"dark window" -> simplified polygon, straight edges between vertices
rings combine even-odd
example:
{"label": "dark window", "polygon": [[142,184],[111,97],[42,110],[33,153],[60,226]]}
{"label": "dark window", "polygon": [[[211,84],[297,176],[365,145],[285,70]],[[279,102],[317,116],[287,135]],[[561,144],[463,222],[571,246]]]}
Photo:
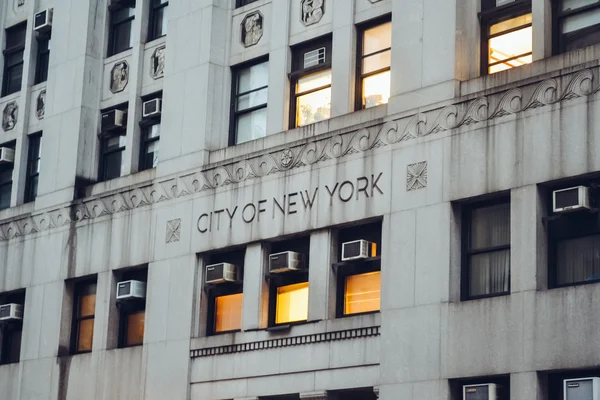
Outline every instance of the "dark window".
{"label": "dark window", "polygon": [[566,400],[564,397],[564,388],[565,380],[569,380],[567,390],[569,399],[593,399],[591,392],[591,388],[592,384],[591,380],[584,378],[600,377],[600,368],[593,369],[573,370],[567,370],[547,372],[539,372],[538,375],[540,382],[547,382],[548,395],[546,400]]}
{"label": "dark window", "polygon": [[[22,321],[16,320],[3,323],[0,327],[1,346],[0,349],[0,364],[18,363],[20,359],[20,355],[22,335]],[[7,304],[16,304],[24,306],[25,302],[25,291],[23,290],[0,296],[0,305]],[[25,311],[23,308],[23,316]]]}
{"label": "dark window", "polygon": [[74,295],[73,314],[71,337],[71,352],[74,353],[92,352],[96,299],[96,279],[85,281],[75,283]]}
{"label": "dark window", "polygon": [[[600,281],[600,213],[592,212],[585,207],[574,211],[554,213],[548,220],[549,261],[550,265],[549,282],[549,287],[559,287]],[[600,198],[600,190],[595,183],[585,182],[588,192],[590,207],[596,207]],[[560,186],[558,189],[565,189],[576,185]],[[556,188],[551,188],[550,197]],[[549,198],[549,204],[552,204],[552,198]],[[560,208],[561,204],[557,202],[556,206]]]}
{"label": "dark window", "polygon": [[332,79],[331,60],[332,55],[331,36],[297,46],[292,49],[292,72],[290,76],[291,84],[290,127],[293,128],[328,119],[330,115],[331,103],[331,83]]}
{"label": "dark window", "polygon": [[50,35],[45,35],[37,38],[37,59],[35,79],[35,84],[47,81],[48,71],[49,66],[50,46]]}
{"label": "dark window", "polygon": [[232,136],[231,144],[237,144],[264,137],[266,134],[268,89],[268,61],[249,66],[239,67],[233,70],[234,84],[232,100],[232,112],[233,120],[231,124]]}
{"label": "dark window", "polygon": [[359,240],[363,240],[373,243],[370,249],[376,251],[371,253],[372,257],[347,261],[342,261],[334,265],[337,281],[336,315],[339,317],[380,311],[381,263],[381,222],[368,223],[370,224],[358,225],[342,229],[338,232],[338,260],[342,260],[342,244],[348,242]]}
{"label": "dark window", "polygon": [[40,167],[41,149],[41,144],[42,134],[40,133],[28,135],[29,143],[27,169],[25,192],[25,202],[29,202],[34,201],[37,196]]}
{"label": "dark window", "polygon": [[482,0],[482,11],[480,15],[482,33],[481,52],[481,71],[483,75],[490,74],[531,63],[532,59],[532,23],[531,0]]}
{"label": "dark window", "polygon": [[[6,162],[4,163],[0,163],[0,210],[5,209],[10,207],[12,190],[12,183],[14,163],[12,162]],[[15,142],[10,143],[1,145],[0,147],[6,148],[13,152],[12,156],[14,160],[14,154]]]}
{"label": "dark window", "polygon": [[299,270],[276,273],[271,273],[269,277],[270,282],[269,309],[269,326],[286,326],[292,323],[305,322],[308,318],[309,285],[308,278],[308,266],[310,243],[310,237],[302,237],[276,242],[272,242],[271,247],[270,254],[292,251],[300,254],[302,259],[303,268]]}
{"label": "dark window", "polygon": [[221,253],[209,254],[205,260],[205,265],[212,265],[222,263],[228,263],[237,266],[238,270],[238,282],[226,282],[206,285],[208,296],[207,335],[211,335],[229,332],[241,331],[242,325],[243,279],[243,269],[244,265],[245,249],[233,250]]}
{"label": "dark window", "polygon": [[485,399],[510,400],[510,376],[492,376],[490,377],[480,377],[464,379],[456,379],[450,380],[451,400],[472,400]]}
{"label": "dark window", "polygon": [[4,96],[20,91],[21,87],[23,72],[23,56],[25,47],[26,23],[23,23],[7,29],[5,33],[6,35],[6,43],[4,51],[4,68],[3,79],[2,96]]}
{"label": "dark window", "polygon": [[387,103],[390,95],[390,78],[391,74],[390,70],[391,60],[391,39],[392,23],[388,20],[384,22],[379,21],[375,24],[371,23],[360,28],[359,37],[359,58],[357,64],[358,69],[357,100],[357,109],[368,108]]}
{"label": "dark window", "polygon": [[129,5],[110,9],[110,20],[109,41],[108,56],[120,53],[132,47],[132,27],[135,14],[135,0]]}
{"label": "dark window", "polygon": [[327,393],[330,394],[335,393],[333,397],[336,400],[377,400],[378,397],[375,393],[373,388],[356,389],[330,392]]}
{"label": "dark window", "polygon": [[236,8],[242,7],[244,6],[252,3],[257,1],[259,0],[236,0]]}
{"label": "dark window", "polygon": [[504,199],[500,201],[480,203],[463,207],[463,286],[462,294],[463,300],[507,294],[510,292],[510,202]]}
{"label": "dark window", "polygon": [[169,4],[168,0],[151,0],[151,4],[149,24],[149,41],[159,38],[167,34],[167,24],[168,16],[167,18],[168,4]]}
{"label": "dark window", "polygon": [[[121,301],[117,303],[119,310],[119,347],[129,347],[143,344],[145,325],[145,319],[146,299],[135,298]],[[147,283],[147,268],[137,268],[119,273],[117,279],[118,282],[133,280]]]}
{"label": "dark window", "polygon": [[126,137],[124,136],[118,135],[116,136],[112,136],[101,139],[101,154],[99,178],[100,181],[107,181],[121,176],[122,157],[125,149],[125,143]]}
{"label": "dark window", "polygon": [[600,42],[600,0],[557,0],[552,2],[553,6],[554,24],[554,51],[556,54],[586,47]]}

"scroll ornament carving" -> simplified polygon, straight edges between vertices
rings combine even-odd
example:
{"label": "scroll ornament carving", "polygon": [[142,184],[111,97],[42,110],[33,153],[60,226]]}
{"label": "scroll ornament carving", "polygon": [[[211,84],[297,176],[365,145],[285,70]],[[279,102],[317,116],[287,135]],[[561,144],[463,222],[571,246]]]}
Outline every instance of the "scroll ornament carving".
{"label": "scroll ornament carving", "polygon": [[[593,87],[593,70],[585,69],[573,74],[562,90],[556,78],[551,78],[538,83],[536,87],[526,87],[514,88],[507,91],[449,105],[439,109],[418,113],[387,122],[383,124],[346,132],[335,132],[277,150],[268,149],[263,152],[251,155],[245,160],[225,162],[219,166],[195,171],[187,171],[181,175],[153,182],[146,182],[139,186],[126,189],[119,193],[106,195],[98,198],[88,199],[67,208],[56,209],[25,217],[17,217],[0,225],[0,241],[9,240],[20,235],[25,235],[95,218],[199,193],[269,175],[369,151],[376,151],[380,148],[421,139],[436,133],[516,114],[520,112],[596,93],[599,89]],[[407,177],[407,187],[416,189],[426,186],[426,166],[419,163],[411,165]],[[9,103],[4,108],[3,129],[12,128],[16,122],[17,112]]]}

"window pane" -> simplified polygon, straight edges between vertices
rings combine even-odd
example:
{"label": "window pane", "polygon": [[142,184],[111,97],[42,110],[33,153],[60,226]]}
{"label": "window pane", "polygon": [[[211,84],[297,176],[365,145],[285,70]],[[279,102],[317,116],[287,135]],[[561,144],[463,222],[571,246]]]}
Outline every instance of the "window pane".
{"label": "window pane", "polygon": [[363,96],[363,107],[368,108],[382,104],[387,104],[390,96],[390,71],[386,71],[363,79],[363,86],[362,90]]}
{"label": "window pane", "polygon": [[216,297],[215,302],[215,332],[223,332],[237,330],[241,329],[242,309],[243,293]]}
{"label": "window pane", "polygon": [[564,50],[569,51],[586,47],[600,42],[600,26],[596,29],[591,32],[587,33],[584,35],[575,34],[575,37],[568,39],[564,45]]}
{"label": "window pane", "polygon": [[39,176],[37,175],[29,177],[28,190],[27,197],[26,201],[32,201],[37,197]]}
{"label": "window pane", "polygon": [[112,20],[113,24],[115,24],[123,21],[131,17],[134,17],[135,13],[135,8],[131,7],[123,7],[125,8],[120,8],[113,11],[112,12]]}
{"label": "window pane", "polygon": [[504,250],[487,253],[484,253],[471,256],[469,291],[470,296],[479,296],[499,293],[508,292],[510,280],[510,250]]}
{"label": "window pane", "polygon": [[331,88],[326,88],[297,98],[296,113],[296,122],[297,126],[301,126],[315,122],[328,119],[330,117],[331,97]]}
{"label": "window pane", "polygon": [[580,282],[594,281],[600,279],[600,235],[591,236],[561,241],[557,245],[557,284],[562,285]]}
{"label": "window pane", "polygon": [[143,343],[144,333],[145,311],[140,311],[127,315],[127,324],[126,345],[129,346],[138,345]]}
{"label": "window pane", "polygon": [[276,324],[307,320],[308,312],[308,282],[300,283],[277,288],[276,311]]}
{"label": "window pane", "polygon": [[371,72],[380,70],[385,68],[389,68],[391,64],[391,51],[386,51],[381,53],[380,53],[367,57],[363,60],[362,70],[362,74],[367,74]]}
{"label": "window pane", "polygon": [[246,113],[238,116],[236,123],[236,144],[239,144],[248,141],[264,137],[266,134],[266,129],[267,109],[263,108],[249,113]]}
{"label": "window pane", "polygon": [[594,4],[599,4],[600,0],[562,0],[562,4],[561,9],[563,11],[569,11],[586,6]]}
{"label": "window pane", "polygon": [[600,8],[574,15],[564,19],[562,26],[562,33],[569,33],[591,26],[596,25],[600,23]]}
{"label": "window pane", "polygon": [[[532,27],[528,27],[510,33],[489,39],[489,55],[488,62],[491,64],[520,55],[524,56],[501,64],[503,69],[521,66],[532,62],[531,54],[532,50]],[[489,72],[498,72],[491,70]]]}
{"label": "window pane", "polygon": [[0,186],[0,209],[5,209],[10,207],[10,203],[12,184],[8,184]]}
{"label": "window pane", "polygon": [[238,89],[237,93],[242,93],[268,85],[268,61],[260,64],[254,65],[248,68],[243,69],[239,71],[239,80]]}
{"label": "window pane", "polygon": [[303,77],[299,79],[296,88],[296,93],[298,94],[315,89],[326,86],[331,85],[332,76],[331,75],[331,69],[329,69],[324,71],[311,74]]}
{"label": "window pane", "polygon": [[268,100],[268,88],[266,88],[261,90],[249,93],[238,97],[237,111],[242,111],[249,108],[261,105],[266,104]]}
{"label": "window pane", "polygon": [[129,22],[122,23],[113,27],[113,32],[114,36],[113,39],[113,55],[118,53],[126,50],[131,47],[131,33],[132,21],[127,21]]}
{"label": "window pane", "polygon": [[23,69],[23,64],[21,63],[6,70],[6,77],[5,75],[6,82],[5,86],[7,91],[3,94],[6,95],[18,92],[21,88],[22,75]]}
{"label": "window pane", "polygon": [[489,32],[490,35],[498,34],[505,31],[514,29],[532,23],[532,14],[527,14],[500,22],[491,26]]}
{"label": "window pane", "polygon": [[118,151],[104,155],[104,160],[103,169],[104,167],[103,176],[103,180],[108,180],[116,178],[120,176],[121,171],[122,151]]}
{"label": "window pane", "polygon": [[143,163],[143,169],[155,168],[158,162],[159,150],[159,141],[157,140],[151,142],[147,142],[145,151],[143,155],[144,158]]}
{"label": "window pane", "polygon": [[364,30],[363,47],[363,55],[367,55],[384,49],[391,48],[391,32],[392,26],[391,22],[388,22],[370,29]]}
{"label": "window pane", "polygon": [[82,351],[91,351],[92,349],[93,339],[94,319],[87,319],[79,322],[79,328],[77,344],[77,351],[81,352]]}
{"label": "window pane", "polygon": [[8,49],[19,46],[24,46],[25,42],[26,32],[26,22],[16,27],[12,27],[6,30],[6,48]]}
{"label": "window pane", "polygon": [[93,316],[95,312],[96,296],[95,294],[90,294],[86,295],[81,295],[80,299],[79,317]]}
{"label": "window pane", "polygon": [[368,273],[350,276],[346,278],[344,297],[344,314],[353,314],[380,310],[380,288],[381,284],[379,271]]}
{"label": "window pane", "polygon": [[510,244],[510,205],[507,203],[487,207],[474,209],[472,212],[471,229],[471,250],[475,250]]}
{"label": "window pane", "polygon": [[5,339],[7,342],[7,346],[8,354],[2,357],[4,362],[9,363],[14,363],[19,362],[20,358],[20,354],[22,338],[22,330],[12,330],[6,329],[2,334],[9,336]]}
{"label": "window pane", "polygon": [[153,23],[153,35],[152,39],[154,39],[166,35],[167,31],[167,13],[168,5],[154,10],[152,25]]}

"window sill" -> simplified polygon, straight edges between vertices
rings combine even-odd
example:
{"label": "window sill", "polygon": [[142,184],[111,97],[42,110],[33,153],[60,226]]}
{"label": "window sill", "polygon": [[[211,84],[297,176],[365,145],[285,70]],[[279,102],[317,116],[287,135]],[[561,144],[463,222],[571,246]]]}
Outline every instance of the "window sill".
{"label": "window sill", "polygon": [[238,333],[243,331],[240,329],[236,330],[232,330],[219,332],[214,332],[207,335],[207,337],[211,337],[223,335],[232,334]]}
{"label": "window sill", "polygon": [[21,91],[18,91],[16,92],[4,95],[1,97],[0,98],[0,102],[6,102],[11,101],[20,97]]}
{"label": "window sill", "polygon": [[234,4],[233,17],[247,12],[254,9],[271,2],[270,0],[259,0],[252,3],[239,7],[235,7],[235,2]]}
{"label": "window sill", "polygon": [[144,50],[147,50],[155,48],[165,44],[166,43],[167,35],[163,35],[163,36],[149,40],[144,44]]}
{"label": "window sill", "polygon": [[291,331],[293,327],[312,324],[320,322],[322,320],[307,320],[303,321],[298,321],[286,323],[272,325],[265,329],[266,332],[273,333],[277,333],[287,331]]}
{"label": "window sill", "polygon": [[109,64],[114,62],[128,57],[132,55],[132,48],[129,48],[117,53],[111,55],[107,55],[107,56],[104,61],[104,65]]}
{"label": "window sill", "polygon": [[378,311],[371,311],[359,313],[347,314],[343,314],[336,317],[336,319],[342,319],[356,317],[368,315],[373,315],[380,314],[381,312],[381,310],[376,310]]}
{"label": "window sill", "polygon": [[553,286],[548,288],[548,290],[561,289],[573,287],[582,286],[600,283],[600,278],[596,278],[598,279],[582,281],[566,284]]}
{"label": "window sill", "polygon": [[466,302],[480,300],[498,297],[503,297],[510,296],[510,291],[508,292],[496,293],[487,295],[475,296],[468,297],[461,299],[461,302]]}
{"label": "window sill", "polygon": [[92,350],[88,350],[90,351],[86,351],[72,352],[67,354],[66,356],[76,356],[80,355],[91,354],[92,352]]}

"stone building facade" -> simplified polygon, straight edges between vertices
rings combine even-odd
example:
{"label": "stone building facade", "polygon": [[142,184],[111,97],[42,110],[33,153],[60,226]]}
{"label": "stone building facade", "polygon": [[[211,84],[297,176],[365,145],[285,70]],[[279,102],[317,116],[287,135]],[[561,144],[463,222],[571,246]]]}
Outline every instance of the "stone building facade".
{"label": "stone building facade", "polygon": [[[460,400],[466,385],[491,384],[499,400],[562,400],[564,379],[600,376],[600,309],[593,300],[600,297],[600,223],[596,207],[600,198],[600,41],[595,1],[495,0],[6,0],[0,3],[0,42],[3,46],[0,152],[0,304],[20,305],[23,320],[7,318],[0,327],[0,398],[9,400],[150,399],[230,400],[345,399]],[[270,272],[270,254],[292,251],[302,255],[299,271]],[[240,274],[236,282],[211,284],[206,277],[207,265],[234,264]],[[567,214],[555,209],[553,192],[576,187],[582,207]],[[342,261],[343,244],[361,238],[371,243],[363,260]],[[145,283],[145,299],[117,301],[119,281]]]}

